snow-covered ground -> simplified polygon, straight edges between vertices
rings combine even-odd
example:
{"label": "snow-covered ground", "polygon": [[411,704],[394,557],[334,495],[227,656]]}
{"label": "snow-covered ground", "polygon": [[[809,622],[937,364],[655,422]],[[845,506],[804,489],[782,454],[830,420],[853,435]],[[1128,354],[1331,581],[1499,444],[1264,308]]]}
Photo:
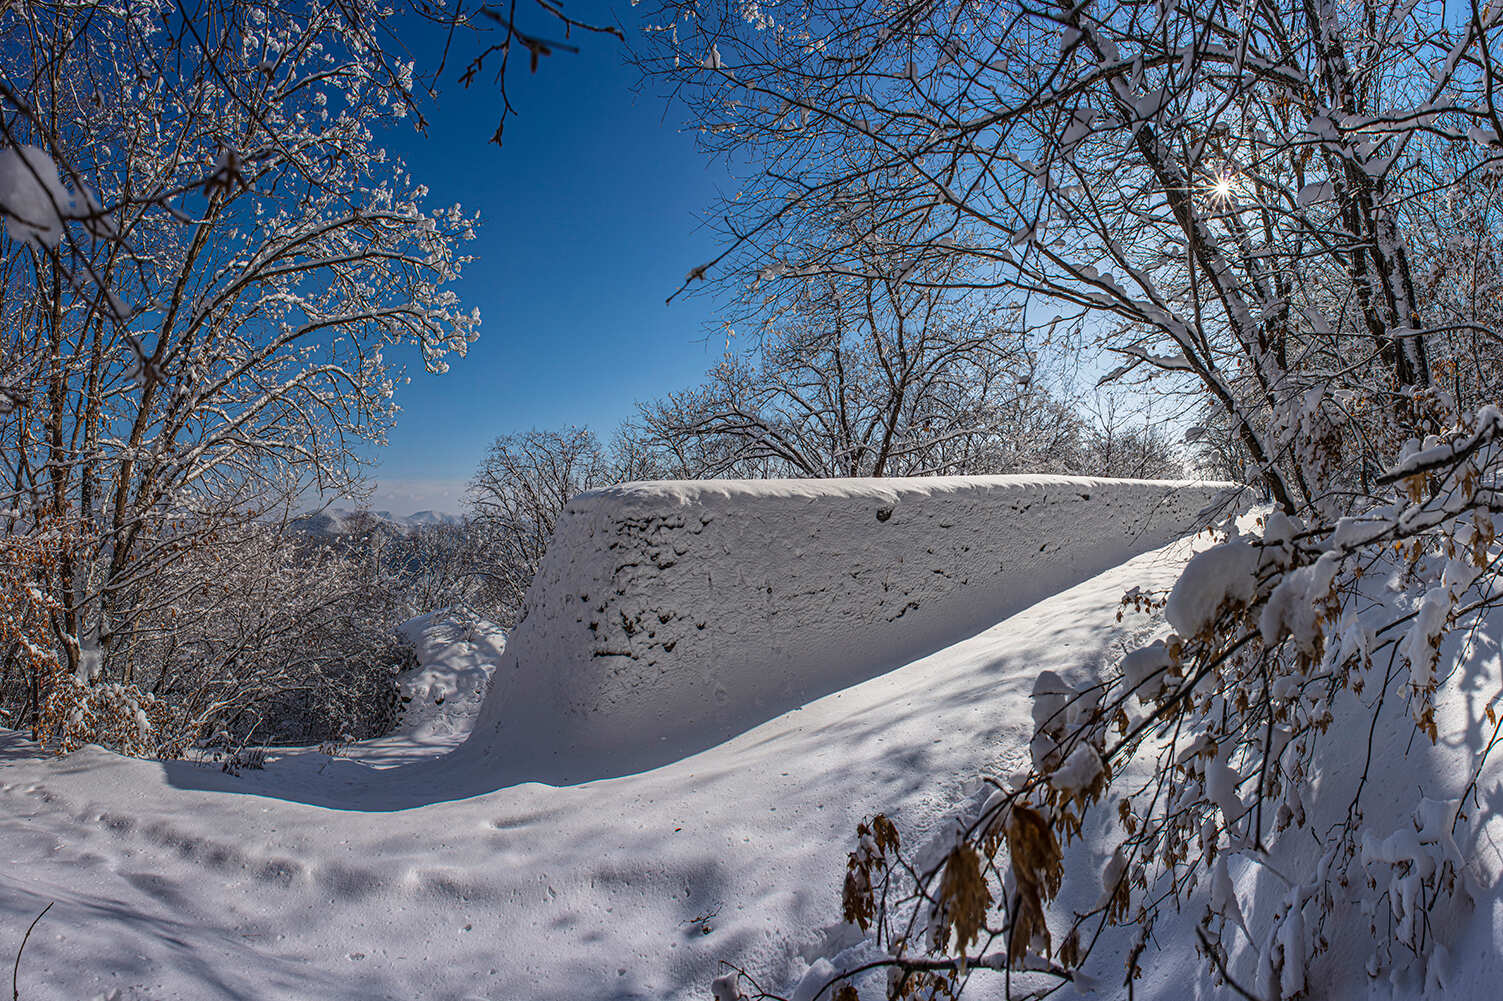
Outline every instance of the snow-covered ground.
{"label": "snow-covered ground", "polygon": [[1118,601],[1127,586],[1166,583],[1178,561],[1157,551],[1026,610],[987,632],[892,672],[784,714],[716,748],[650,772],[563,788],[529,783],[498,788],[486,776],[442,760],[383,770],[311,752],[287,756],[235,778],[211,768],[127,760],[92,748],[62,760],[35,761],[25,741],[8,733],[0,744],[0,838],[9,864],[0,873],[0,923],[17,935],[49,901],[57,901],[28,947],[22,972],[28,999],[91,999],[119,987],[119,1001],[226,998],[464,998],[529,999],[702,998],[721,958],[791,980],[805,963],[840,947],[839,888],[855,825],[866,814],[885,809],[919,839],[970,794],[982,769],[1009,769],[1026,754],[1032,680],[1038,668],[1100,663],[1135,623],[1115,624]]}
{"label": "snow-covered ground", "polygon": [[[1150,614],[1117,615],[1125,590],[1170,585],[1191,548],[1182,541],[1138,556],[1051,596],[1010,594],[1011,615],[975,636],[959,636],[895,669],[808,701],[713,746],[647,771],[557,785],[525,780],[529,762],[508,762],[482,708],[485,677],[508,656],[494,630],[436,615],[406,625],[422,666],[405,680],[414,696],[402,732],[333,757],[312,751],[290,753],[236,777],[202,764],[128,760],[91,747],[64,759],[46,758],[16,733],[0,732],[0,937],[15,945],[30,920],[51,902],[20,963],[21,997],[31,1001],[214,999],[703,999],[723,959],[756,972],[768,987],[787,989],[856,942],[839,920],[839,889],[856,822],[879,810],[896,819],[908,847],[944,842],[952,818],[973,812],[985,794],[980,774],[1007,775],[1026,762],[1032,727],[1030,693],[1040,670],[1068,678],[1104,671],[1159,624]],[[1191,963],[1188,917],[1158,928],[1155,947],[1169,952],[1138,985],[1138,998],[1220,997]],[[1499,962],[1478,955],[1502,939],[1496,909],[1478,915],[1452,953],[1466,958],[1449,980],[1466,998],[1482,998]],[[452,751],[477,718],[483,721],[471,744]],[[712,567],[727,571],[738,555],[726,551]],[[1342,996],[1370,996],[1365,977]],[[1118,982],[1106,955],[1103,984]]]}

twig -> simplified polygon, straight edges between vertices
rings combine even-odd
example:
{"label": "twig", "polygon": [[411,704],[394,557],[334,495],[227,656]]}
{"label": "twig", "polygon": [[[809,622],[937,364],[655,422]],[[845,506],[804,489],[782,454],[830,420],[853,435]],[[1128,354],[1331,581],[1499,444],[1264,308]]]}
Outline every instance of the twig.
{"label": "twig", "polygon": [[19,1001],[18,974],[21,956],[32,932],[39,921],[48,913],[55,902],[49,902],[46,906],[29,925],[17,953],[13,967],[12,985],[13,993],[13,1001]]}
{"label": "twig", "polygon": [[1197,926],[1196,931],[1202,945],[1225,982],[1229,986],[1238,994],[1249,1001],[1262,1001],[1264,1000],[1245,988],[1233,979],[1220,954],[1210,941],[1203,928]]}

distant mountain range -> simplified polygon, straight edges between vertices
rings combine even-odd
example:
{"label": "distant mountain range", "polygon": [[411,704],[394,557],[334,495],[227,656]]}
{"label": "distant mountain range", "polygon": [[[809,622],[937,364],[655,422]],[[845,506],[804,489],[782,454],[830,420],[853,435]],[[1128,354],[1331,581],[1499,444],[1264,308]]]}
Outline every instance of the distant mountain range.
{"label": "distant mountain range", "polygon": [[427,510],[419,511],[406,516],[398,516],[389,511],[357,511],[339,508],[330,508],[294,519],[291,523],[292,529],[312,535],[337,536],[364,530],[369,527],[369,519],[373,519],[382,527],[399,534],[404,534],[419,528],[444,524],[463,524],[463,516]]}

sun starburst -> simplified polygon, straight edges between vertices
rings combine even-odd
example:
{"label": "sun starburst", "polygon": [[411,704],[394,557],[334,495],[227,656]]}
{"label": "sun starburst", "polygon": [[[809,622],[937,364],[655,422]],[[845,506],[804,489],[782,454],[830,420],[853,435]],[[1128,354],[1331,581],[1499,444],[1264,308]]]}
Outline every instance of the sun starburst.
{"label": "sun starburst", "polygon": [[1238,178],[1236,172],[1228,166],[1223,166],[1213,174],[1207,186],[1207,192],[1210,198],[1218,204],[1225,205],[1234,200],[1238,185]]}

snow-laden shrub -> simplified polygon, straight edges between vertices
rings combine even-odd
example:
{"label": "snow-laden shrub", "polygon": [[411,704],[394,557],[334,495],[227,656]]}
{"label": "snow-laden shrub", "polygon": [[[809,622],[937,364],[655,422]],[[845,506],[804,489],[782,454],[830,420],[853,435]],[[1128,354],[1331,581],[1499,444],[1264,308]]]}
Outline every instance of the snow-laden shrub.
{"label": "snow-laden shrub", "polygon": [[[1443,983],[1448,956],[1441,942],[1467,911],[1471,881],[1461,847],[1481,806],[1479,780],[1499,730],[1492,702],[1471,714],[1460,701],[1490,639],[1470,640],[1499,598],[1498,510],[1503,510],[1503,413],[1486,407],[1442,433],[1409,443],[1403,458],[1379,477],[1390,489],[1386,499],[1330,520],[1296,518],[1274,509],[1229,520],[1207,536],[1166,595],[1128,594],[1123,605],[1162,611],[1163,625],[1103,675],[1068,680],[1046,671],[1034,683],[1031,767],[998,789],[961,831],[948,857],[922,866],[896,852],[896,833],[878,843],[864,831],[846,882],[845,914],[882,945],[892,970],[925,972],[924,990],[889,989],[889,997],[929,997],[963,990],[969,970],[1091,985],[1139,977],[1149,934],[1175,909],[1191,909],[1198,946],[1214,978],[1268,1000],[1304,997],[1318,961],[1338,937],[1369,956],[1367,974],[1403,984]],[[1133,941],[1120,974],[1087,964],[1091,951],[1119,924]],[[1453,764],[1433,775],[1424,764],[1432,748]]]}
{"label": "snow-laden shrub", "polygon": [[393,629],[406,613],[410,580],[395,573],[385,556],[389,535],[373,529],[328,541],[256,521],[219,530],[207,541],[186,518],[177,530],[151,535],[150,544],[177,553],[163,571],[137,580],[124,598],[145,609],[131,629],[87,635],[74,647],[59,632],[63,606],[57,595],[67,556],[75,574],[87,572],[69,533],[49,528],[0,541],[0,652],[0,701],[6,726],[30,729],[45,745],[65,753],[90,742],[137,755],[170,756],[223,730],[231,748],[249,744],[343,742],[386,733],[401,712],[395,676],[412,661]]}
{"label": "snow-laden shrub", "polygon": [[0,659],[0,722],[15,727],[19,715],[35,711],[47,681],[60,669],[60,661],[53,646],[49,622],[61,609],[61,602],[45,585],[57,573],[61,555],[69,543],[66,534],[52,527],[41,527],[37,531],[0,535]]}
{"label": "snow-laden shrub", "polygon": [[0,539],[0,650],[5,660],[0,682],[0,708],[8,725],[29,724],[40,743],[64,753],[91,743],[112,746],[129,753],[147,755],[173,751],[170,709],[162,700],[132,684],[97,684],[89,668],[98,661],[81,650],[79,671],[67,671],[56,650],[51,624],[64,608],[47,586],[74,550],[75,534],[50,523]]}
{"label": "snow-laden shrub", "polygon": [[41,744],[60,753],[68,753],[90,743],[107,746],[123,753],[139,756],[174,756],[181,751],[180,739],[172,728],[173,714],[167,702],[136,686],[117,683],[91,684],[72,673],[56,671],[46,681],[46,695],[39,712],[35,729]]}
{"label": "snow-laden shrub", "polygon": [[411,660],[393,631],[403,612],[399,582],[381,559],[392,538],[380,525],[370,524],[365,531],[329,539],[305,536],[273,525],[246,527],[225,545],[188,554],[156,586],[177,596],[152,623],[159,626],[149,640],[117,654],[134,675],[160,679],[153,690],[173,705],[184,741],[195,741],[224,729],[235,747],[245,743],[306,744],[369,738],[390,730],[399,710],[396,676]]}

